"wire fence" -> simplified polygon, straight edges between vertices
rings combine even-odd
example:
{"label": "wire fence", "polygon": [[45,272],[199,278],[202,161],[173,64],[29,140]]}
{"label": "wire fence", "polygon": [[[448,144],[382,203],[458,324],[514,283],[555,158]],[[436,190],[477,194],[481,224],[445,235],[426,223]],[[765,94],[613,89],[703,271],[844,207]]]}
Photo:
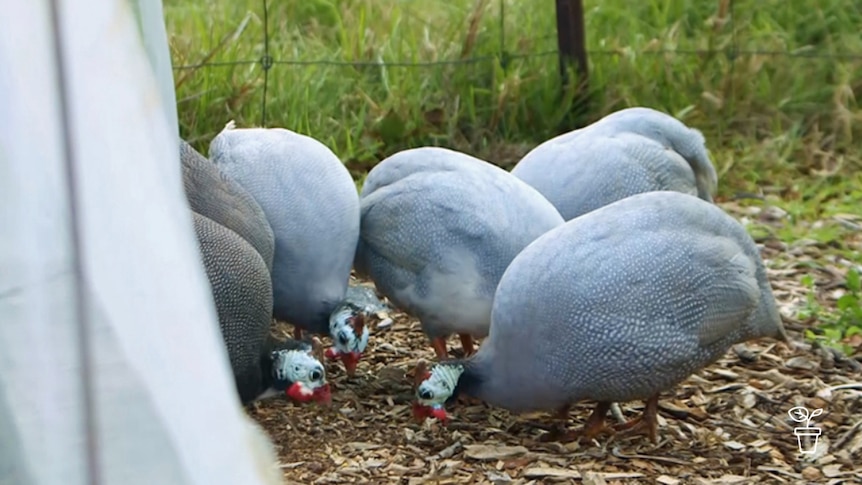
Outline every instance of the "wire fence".
{"label": "wire fence", "polygon": [[[585,29],[582,0],[557,0],[557,31],[532,37],[529,44],[543,48],[512,49],[507,28],[507,0],[496,1],[496,43],[499,47],[495,52],[426,61],[404,60],[297,59],[273,51],[270,44],[273,37],[271,1],[261,0],[260,15],[262,19],[262,53],[259,58],[215,61],[207,57],[202,61],[173,66],[177,73],[236,66],[259,67],[260,84],[254,88],[254,97],[259,96],[260,126],[267,126],[272,120],[269,115],[272,92],[271,85],[276,68],[340,67],[402,69],[431,69],[449,66],[497,65],[504,69],[513,62],[526,59],[559,59],[560,68],[559,83],[562,93],[569,82],[569,66],[573,67],[579,81],[580,94],[587,99],[593,91],[588,84],[593,80],[586,67],[597,70],[616,59],[627,57],[647,58],[692,57],[707,59],[723,58],[726,63],[727,76],[732,79],[741,59],[768,58],[780,62],[795,60],[827,60],[833,63],[850,63],[851,93],[847,96],[855,104],[855,93],[862,90],[857,74],[862,74],[862,52],[847,52],[832,48],[832,53],[807,46],[793,50],[788,49],[752,48],[740,39],[733,24],[737,16],[734,0],[719,0],[719,7],[731,33],[729,43],[705,49],[680,46],[651,45],[635,51],[629,48],[586,48],[590,32]],[[425,19],[408,8],[403,7],[409,16],[433,31],[440,31],[446,27]],[[730,103],[736,98],[736,89],[751,89],[740,82],[729,82],[727,86],[726,96]],[[833,106],[822,106],[823,115],[834,110]],[[492,9],[491,0],[477,0]],[[290,72],[282,70],[278,76],[291,76]],[[577,99],[569,104],[573,110],[577,107]],[[854,117],[859,113],[854,106]]]}

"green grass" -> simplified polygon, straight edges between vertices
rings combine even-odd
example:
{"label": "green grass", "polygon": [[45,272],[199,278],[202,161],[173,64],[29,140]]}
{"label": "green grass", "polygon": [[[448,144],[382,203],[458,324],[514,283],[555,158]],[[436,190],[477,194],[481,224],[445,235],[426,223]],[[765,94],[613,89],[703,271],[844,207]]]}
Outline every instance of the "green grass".
{"label": "green grass", "polygon": [[855,348],[847,343],[855,336],[862,336],[862,282],[860,282],[860,273],[852,268],[847,274],[846,284],[847,292],[838,299],[834,310],[824,308],[815,296],[813,277],[805,276],[802,281],[809,289],[806,305],[800,313],[801,318],[814,318],[820,321],[818,328],[806,330],[806,337],[810,340],[838,349],[848,354],[852,354]]}
{"label": "green grass", "polygon": [[[645,105],[669,112],[704,132],[720,177],[720,200],[742,193],[757,193],[786,211],[789,223],[769,233],[785,242],[814,238],[826,259],[842,261],[840,267],[861,263],[859,231],[836,220],[836,215],[862,213],[862,114],[857,99],[862,91],[862,11],[857,0],[717,0],[585,1],[590,71],[589,110],[573,118],[574,92],[563,93],[559,80],[553,2],[502,0],[307,0],[269,2],[269,51],[277,63],[270,69],[267,90],[267,126],[285,127],[318,138],[339,155],[358,178],[377,161],[403,148],[427,145],[450,146],[509,168],[529,147],[625,106]],[[262,0],[164,0],[174,66],[259,60],[264,53]],[[232,118],[242,127],[260,124],[264,78],[260,63],[175,70],[182,135],[205,153],[210,139]],[[483,61],[416,66],[391,63],[437,63],[477,58]]]}

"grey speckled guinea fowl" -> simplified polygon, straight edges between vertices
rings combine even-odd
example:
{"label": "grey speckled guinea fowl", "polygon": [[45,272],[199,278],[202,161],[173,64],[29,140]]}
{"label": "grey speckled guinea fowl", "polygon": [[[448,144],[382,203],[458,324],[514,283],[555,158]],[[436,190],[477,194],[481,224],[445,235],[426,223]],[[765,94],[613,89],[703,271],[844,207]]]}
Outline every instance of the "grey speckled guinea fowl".
{"label": "grey speckled guinea fowl", "polygon": [[255,249],[236,233],[202,215],[193,212],[195,230],[204,266],[211,288],[223,339],[225,343],[240,400],[246,403],[279,390],[286,392],[288,397],[300,402],[314,400],[325,402],[329,401],[329,387],[322,364],[312,354],[311,344],[295,341],[278,342],[270,336],[272,304],[272,291],[269,273],[264,261]]}
{"label": "grey speckled guinea fowl", "polygon": [[569,406],[583,399],[599,402],[583,433],[591,438],[605,429],[602,421],[611,403],[647,399],[644,416],[623,426],[646,428],[654,442],[659,392],[670,390],[693,373],[716,361],[734,344],[763,337],[787,339],[757,246],[741,225],[715,205],[686,194],[661,190],[637,195],[616,202],[572,220],[538,238],[514,259],[499,283],[495,296],[490,336],[471,359],[437,364],[430,373],[420,372],[414,411],[418,417],[430,415],[446,418],[442,405],[460,392],[514,411],[554,410],[567,414]]}
{"label": "grey speckled guinea fowl", "polygon": [[628,196],[649,191],[672,190],[697,196],[711,203],[717,187],[717,175],[706,150],[704,136],[697,130],[689,127],[672,116],[650,108],[634,107],[613,113],[588,126],[553,138],[537,146],[521,159],[512,170],[513,174],[534,187],[555,205],[566,221]]}
{"label": "grey speckled guinea fowl", "polygon": [[509,263],[526,245],[545,232],[564,222],[553,206],[536,191],[504,170],[482,160],[448,149],[427,147],[402,151],[382,161],[369,172],[360,194],[361,210],[361,233],[355,261],[356,273],[369,277],[381,293],[401,309],[417,317],[440,359],[447,356],[445,338],[454,333],[459,334],[466,354],[472,353],[472,337],[484,337],[488,332],[493,294],[499,280]]}
{"label": "grey speckled guinea fowl", "polygon": [[326,355],[341,357],[349,374],[353,374],[359,357],[367,344],[368,330],[357,307],[344,301],[359,233],[359,202],[356,187],[347,169],[329,148],[313,138],[280,128],[235,128],[232,122],[210,142],[210,156],[217,167],[246,189],[260,205],[274,233],[275,243],[272,273],[275,318],[294,324],[296,337],[300,338],[303,331],[332,336],[335,347]]}

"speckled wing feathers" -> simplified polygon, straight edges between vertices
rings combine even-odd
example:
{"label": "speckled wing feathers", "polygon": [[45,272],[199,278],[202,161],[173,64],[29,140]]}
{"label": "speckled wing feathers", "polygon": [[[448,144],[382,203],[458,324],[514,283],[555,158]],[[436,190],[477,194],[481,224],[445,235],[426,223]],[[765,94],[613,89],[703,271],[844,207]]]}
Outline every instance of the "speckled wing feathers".
{"label": "speckled wing feathers", "polygon": [[274,238],[272,230],[263,211],[251,195],[242,188],[239,184],[228,177],[211,162],[199,153],[185,141],[180,140],[180,158],[182,166],[184,190],[192,211],[205,216],[239,235],[255,248],[266,264],[271,271],[274,247]]}
{"label": "speckled wing feathers", "polygon": [[262,391],[263,376],[261,375],[260,358],[266,343],[272,316],[272,292],[269,274],[264,261],[253,247],[237,234],[204,216],[193,212],[194,225],[206,273],[211,286],[221,331],[226,347],[240,397],[245,402],[250,401]]}
{"label": "speckled wing feathers", "polygon": [[715,276],[705,284],[704,295],[706,301],[716,303],[708,306],[708,310],[698,328],[699,343],[705,347],[715,344],[729,335],[738,335],[737,341],[743,341],[749,336],[745,334],[745,324],[754,314],[761,296],[757,280],[755,263],[743,253],[741,248],[729,239],[719,239],[717,245],[723,246],[722,250],[710,253],[701,253],[704,261],[708,261]]}

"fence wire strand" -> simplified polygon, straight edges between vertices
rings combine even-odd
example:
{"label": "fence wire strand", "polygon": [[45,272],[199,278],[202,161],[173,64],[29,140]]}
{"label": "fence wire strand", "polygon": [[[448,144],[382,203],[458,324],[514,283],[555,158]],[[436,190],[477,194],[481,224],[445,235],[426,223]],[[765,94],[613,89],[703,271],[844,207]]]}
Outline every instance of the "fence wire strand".
{"label": "fence wire strand", "polygon": [[[185,71],[206,68],[215,68],[260,65],[262,73],[261,126],[266,126],[267,116],[269,73],[273,66],[291,66],[352,67],[356,68],[371,67],[428,69],[438,67],[461,65],[471,65],[498,62],[504,69],[512,60],[542,58],[561,55],[558,49],[529,52],[511,52],[506,49],[505,8],[505,0],[499,2],[499,48],[497,54],[429,61],[343,60],[328,59],[308,60],[274,58],[270,51],[270,42],[268,0],[262,0],[263,54],[258,60],[209,61],[172,67],[176,71]],[[862,61],[862,53],[848,52],[839,52],[827,53],[811,49],[800,49],[795,51],[760,49],[740,49],[737,30],[733,23],[735,16],[735,0],[729,0],[728,5],[728,15],[731,25],[731,45],[725,49],[688,49],[650,48],[639,50],[626,48],[608,49],[587,49],[588,57],[611,57],[664,56],[668,55],[709,57],[722,56],[728,58],[731,78],[735,70],[736,60],[742,57],[760,56],[793,59],[828,59],[838,61]],[[426,27],[432,24],[419,18],[411,11],[407,11],[409,15],[422,21]],[[553,33],[536,37],[534,41],[556,36]],[[736,87],[731,83],[731,95]]]}

